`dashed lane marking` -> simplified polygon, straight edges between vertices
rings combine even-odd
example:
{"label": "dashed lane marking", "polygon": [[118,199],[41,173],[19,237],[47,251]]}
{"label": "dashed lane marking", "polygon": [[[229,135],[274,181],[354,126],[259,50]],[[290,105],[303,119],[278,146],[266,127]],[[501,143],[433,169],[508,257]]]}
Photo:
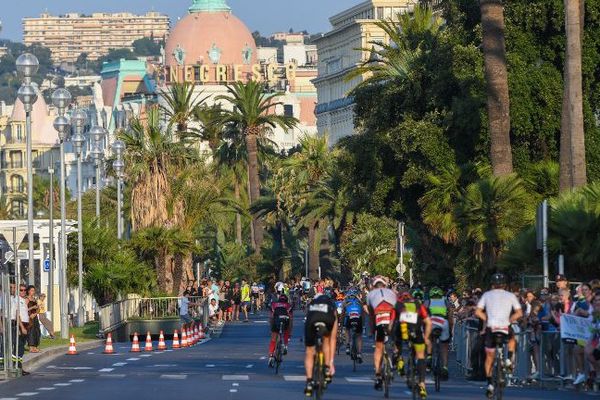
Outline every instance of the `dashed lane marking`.
{"label": "dashed lane marking", "polygon": [[371,378],[363,378],[345,377],[346,381],[350,383],[373,383],[373,379]]}
{"label": "dashed lane marking", "polygon": [[162,379],[167,379],[182,380],[187,379],[187,375],[174,375],[164,374],[159,377]]}
{"label": "dashed lane marking", "polygon": [[259,358],[261,359],[259,360],[264,360],[268,357],[265,356],[263,356]]}
{"label": "dashed lane marking", "polygon": [[140,358],[132,357],[133,358],[128,358],[127,361],[136,361],[140,360]]}
{"label": "dashed lane marking", "polygon": [[123,362],[117,362],[119,363],[115,363],[111,366],[120,367],[127,365],[127,363]]}
{"label": "dashed lane marking", "polygon": [[239,387],[239,383],[235,382],[237,383],[232,383],[232,386],[235,387]]}
{"label": "dashed lane marking", "polygon": [[89,352],[86,354],[90,355],[94,355],[96,353],[93,352]]}
{"label": "dashed lane marking", "polygon": [[0,400],[18,400],[18,398],[0,398]]}
{"label": "dashed lane marking", "polygon": [[64,387],[69,386],[72,384],[70,383],[55,383],[54,386],[60,387]]}
{"label": "dashed lane marking", "polygon": [[97,371],[99,372],[111,372],[115,369],[113,368],[103,368],[99,370]]}
{"label": "dashed lane marking", "polygon": [[232,393],[236,393],[239,391],[236,389],[230,389],[229,392]]}
{"label": "dashed lane marking", "polygon": [[100,377],[105,378],[110,378],[119,379],[124,378],[127,376],[124,374],[101,374]]}
{"label": "dashed lane marking", "polygon": [[292,382],[302,382],[306,381],[306,376],[304,375],[284,375],[283,377],[285,381]]}
{"label": "dashed lane marking", "polygon": [[255,365],[253,364],[249,364],[245,366],[247,367],[245,368],[249,369],[253,367]]}
{"label": "dashed lane marking", "polygon": [[73,380],[69,380],[69,382],[74,383],[81,383],[85,381],[84,379],[71,379]]}
{"label": "dashed lane marking", "polygon": [[223,375],[222,378],[222,380],[227,381],[247,381],[249,380],[249,376],[247,375]]}
{"label": "dashed lane marking", "polygon": [[51,365],[51,366],[45,367],[48,369],[69,370],[90,370],[94,368],[92,367],[59,367]]}
{"label": "dashed lane marking", "polygon": [[215,366],[215,364],[206,364],[206,366],[204,367],[210,368],[214,368]]}
{"label": "dashed lane marking", "polygon": [[29,397],[34,396],[40,393],[36,392],[24,392],[19,394],[18,394],[15,396],[22,397]]}
{"label": "dashed lane marking", "polygon": [[51,391],[57,389],[53,387],[39,387],[41,388],[37,388],[36,390],[41,391]]}
{"label": "dashed lane marking", "polygon": [[254,321],[254,323],[263,324],[265,324],[269,322],[270,321],[262,320],[258,320]]}
{"label": "dashed lane marking", "polygon": [[177,364],[156,364],[150,367],[163,368],[170,368],[177,367]]}
{"label": "dashed lane marking", "polygon": [[153,356],[150,354],[143,354],[141,355],[140,356],[140,357],[144,357],[145,358]]}

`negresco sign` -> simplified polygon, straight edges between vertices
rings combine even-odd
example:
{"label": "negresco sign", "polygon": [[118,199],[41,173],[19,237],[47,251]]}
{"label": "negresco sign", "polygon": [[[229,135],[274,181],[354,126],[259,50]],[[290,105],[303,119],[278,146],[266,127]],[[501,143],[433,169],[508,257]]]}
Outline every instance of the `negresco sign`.
{"label": "negresco sign", "polygon": [[223,83],[252,80],[259,81],[269,81],[281,77],[281,70],[283,69],[284,78],[290,80],[295,79],[296,65],[293,63],[283,65],[274,63],[269,64],[239,65],[226,65],[222,64],[210,65],[205,64],[189,65],[177,65],[165,67],[165,81],[167,84],[184,82],[200,84],[217,83]]}

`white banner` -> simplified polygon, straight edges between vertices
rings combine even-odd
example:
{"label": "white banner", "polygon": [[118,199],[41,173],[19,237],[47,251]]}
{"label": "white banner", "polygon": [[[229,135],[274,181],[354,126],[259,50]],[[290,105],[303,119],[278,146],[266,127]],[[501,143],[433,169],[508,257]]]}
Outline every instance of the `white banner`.
{"label": "white banner", "polygon": [[567,314],[563,314],[560,318],[560,325],[561,339],[584,340],[586,341],[590,339],[592,335],[591,329],[592,327],[591,321],[585,318]]}

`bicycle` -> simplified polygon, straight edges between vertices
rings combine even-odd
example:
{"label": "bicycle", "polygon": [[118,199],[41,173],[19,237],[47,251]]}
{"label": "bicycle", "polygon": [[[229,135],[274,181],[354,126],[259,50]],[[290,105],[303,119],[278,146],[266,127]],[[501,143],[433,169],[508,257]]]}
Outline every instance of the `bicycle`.
{"label": "bicycle", "polygon": [[417,380],[417,372],[416,357],[413,343],[409,339],[408,343],[409,351],[409,355],[406,365],[405,363],[406,376],[406,380],[407,386],[411,391],[413,400],[417,400],[418,397],[420,397],[418,392],[419,390],[419,386]]}
{"label": "bicycle", "polygon": [[488,395],[488,398],[498,400],[502,400],[503,396],[503,392],[506,382],[504,359],[504,348],[507,336],[502,332],[494,332],[495,355],[492,370],[492,384],[494,387],[494,391],[492,395]]}
{"label": "bicycle", "polygon": [[389,337],[386,333],[384,340],[384,345],[382,357],[380,370],[384,386],[384,397],[387,398],[389,397],[389,392],[392,380],[393,380],[393,372],[392,361],[390,357],[390,353],[388,350],[389,344]]}
{"label": "bicycle", "polygon": [[442,371],[440,353],[441,355],[440,344],[440,338],[442,331],[440,328],[434,328],[432,334],[431,334],[433,341],[431,368],[433,374],[435,386],[435,391],[439,392],[441,388],[441,379]]}
{"label": "bicycle", "polygon": [[284,344],[283,340],[284,334],[284,320],[290,318],[286,316],[279,316],[280,319],[279,324],[279,329],[278,336],[275,353],[274,352],[275,369],[275,373],[277,376],[281,363],[283,362]]}
{"label": "bicycle", "polygon": [[316,349],[315,357],[313,365],[313,380],[314,382],[313,395],[316,400],[321,400],[327,385],[326,382],[326,377],[325,356],[323,350],[323,338],[326,328],[326,324],[322,322],[316,322],[315,327],[317,332]]}
{"label": "bicycle", "polygon": [[344,346],[345,342],[345,334],[343,325],[340,320],[339,322],[338,320],[338,325],[337,336],[336,341],[337,339],[336,352],[337,350],[337,355],[340,355],[340,349]]}
{"label": "bicycle", "polygon": [[351,359],[353,362],[353,372],[356,372],[356,368],[358,359],[358,338],[355,325],[356,325],[356,322],[353,322],[351,326],[351,350],[350,355]]}

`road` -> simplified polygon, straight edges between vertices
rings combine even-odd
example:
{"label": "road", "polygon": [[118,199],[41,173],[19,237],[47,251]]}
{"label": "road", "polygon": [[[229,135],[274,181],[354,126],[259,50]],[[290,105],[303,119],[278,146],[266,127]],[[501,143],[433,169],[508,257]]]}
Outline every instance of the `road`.
{"label": "road", "polygon": [[[188,349],[148,353],[129,353],[129,346],[123,343],[116,344],[118,355],[103,355],[101,348],[83,352],[76,356],[61,356],[28,376],[0,384],[0,400],[29,398],[50,400],[87,399],[109,400],[114,399],[147,399],[151,400],[189,398],[235,400],[292,399],[303,399],[304,376],[303,366],[302,319],[297,316],[289,353],[278,376],[268,367],[266,358],[268,327],[266,314],[252,318],[251,323],[234,323],[226,326],[221,337]],[[337,374],[325,395],[326,399],[352,400],[375,399],[383,398],[383,394],[373,390],[372,373],[371,341],[367,344],[366,362],[354,374],[349,358],[343,354],[339,356],[337,363]],[[429,399],[484,399],[482,382],[469,382],[460,378],[453,378],[443,383],[441,393],[434,393],[431,388]],[[598,396],[565,391],[524,388],[508,388],[506,399],[526,399],[563,400],[593,398]],[[391,398],[409,399],[405,384],[398,380],[392,386]]]}

